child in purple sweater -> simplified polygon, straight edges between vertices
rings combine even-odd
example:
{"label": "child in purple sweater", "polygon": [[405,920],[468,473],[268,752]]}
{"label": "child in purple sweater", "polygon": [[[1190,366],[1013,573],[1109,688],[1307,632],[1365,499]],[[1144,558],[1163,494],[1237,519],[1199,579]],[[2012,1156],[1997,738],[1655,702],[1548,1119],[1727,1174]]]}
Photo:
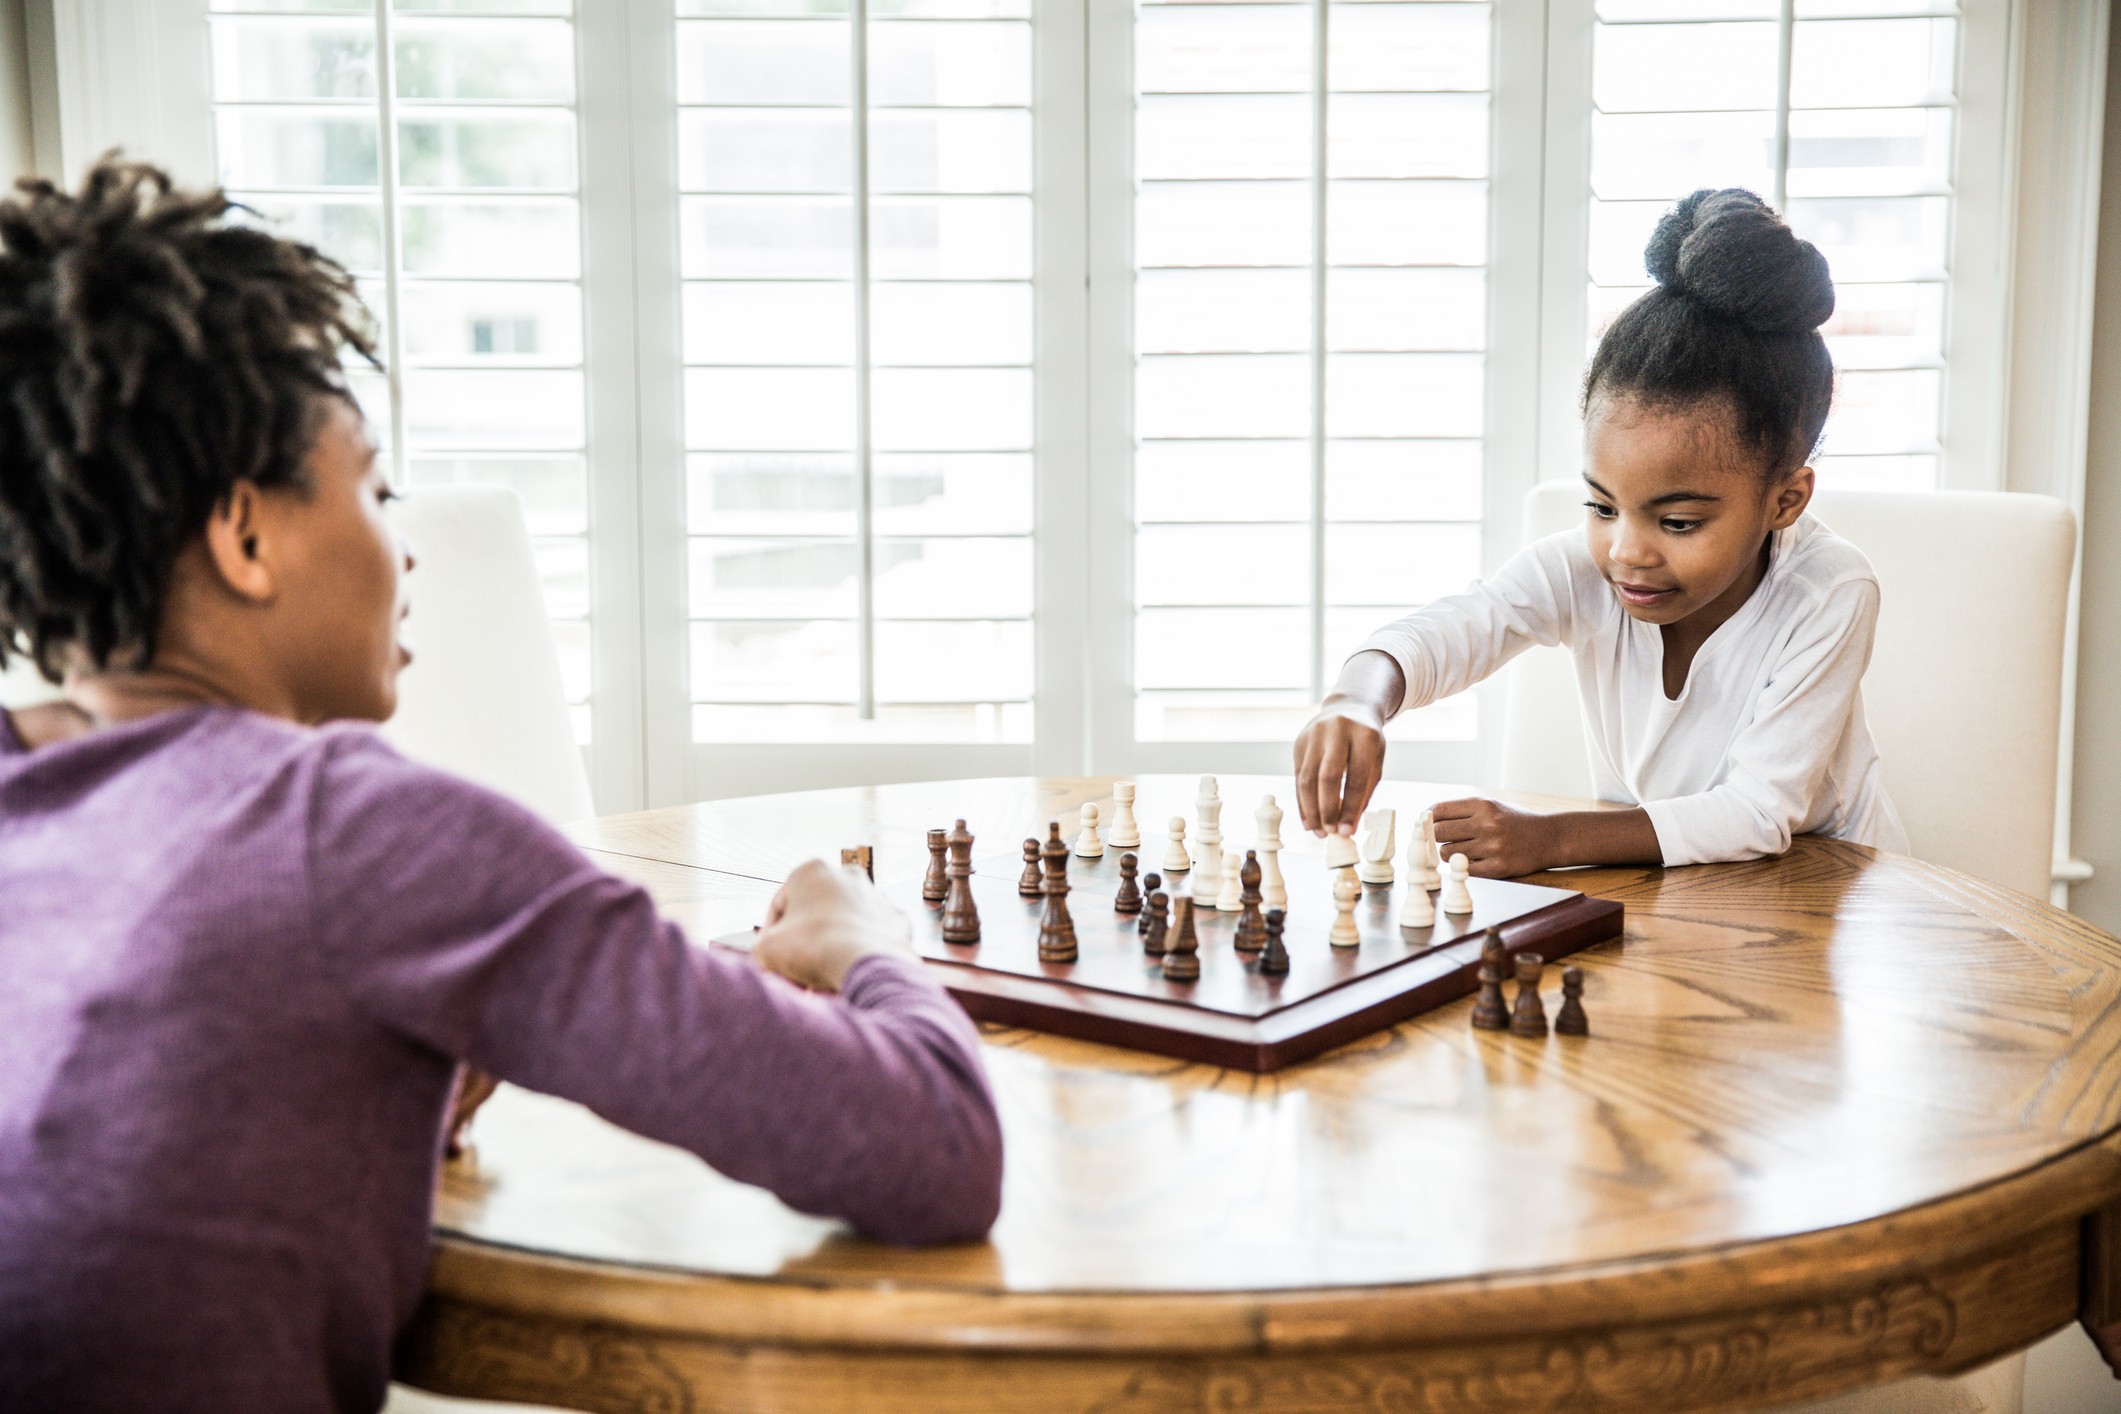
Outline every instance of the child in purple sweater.
{"label": "child in purple sweater", "polygon": [[230,221],[225,197],[176,193],[157,171],[106,161],[74,196],[36,184],[0,208],[0,656],[25,654],[65,690],[62,702],[0,716],[0,1410],[374,1411],[384,1398],[390,1345],[423,1288],[435,1169],[460,1064],[581,1103],[786,1199],[903,1244],[978,1238],[998,1211],[1002,1144],[971,1026],[907,953],[907,922],[856,876],[813,862],[789,878],[750,959],[692,947],[637,888],[602,873],[549,828],[500,797],[397,756],[366,727],[393,710],[404,575],[413,562],[383,513],[391,493],[340,374],[340,348],[372,353],[350,278],[315,250]]}

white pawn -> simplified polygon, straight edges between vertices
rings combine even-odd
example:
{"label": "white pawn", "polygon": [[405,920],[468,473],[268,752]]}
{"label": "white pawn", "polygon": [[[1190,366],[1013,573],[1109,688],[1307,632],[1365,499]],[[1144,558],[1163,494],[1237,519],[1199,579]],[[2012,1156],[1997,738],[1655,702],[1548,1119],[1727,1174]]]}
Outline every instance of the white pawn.
{"label": "white pawn", "polygon": [[1362,822],[1361,859],[1357,871],[1361,883],[1375,885],[1390,885],[1395,879],[1393,856],[1396,851],[1396,811],[1380,807],[1365,812]]}
{"label": "white pawn", "polygon": [[1440,903],[1443,912],[1448,915],[1464,915],[1474,912],[1474,903],[1468,884],[1470,866],[1466,856],[1454,853],[1449,860],[1450,875],[1443,887]]}
{"label": "white pawn", "polygon": [[1086,804],[1081,807],[1079,835],[1073,849],[1074,856],[1084,858],[1101,858],[1105,852],[1105,845],[1099,833],[1100,813],[1096,804]]}
{"label": "white pawn", "polygon": [[1361,894],[1361,885],[1352,874],[1343,872],[1333,886],[1333,897],[1337,912],[1327,940],[1334,947],[1357,947],[1361,941],[1361,935],[1354,918],[1355,905]]}
{"label": "white pawn", "polygon": [[1425,810],[1420,817],[1417,840],[1410,843],[1409,869],[1412,883],[1426,891],[1441,888],[1442,881],[1438,866],[1439,855],[1435,837],[1434,815],[1432,810]]}
{"label": "white pawn", "polygon": [[1288,902],[1285,882],[1277,859],[1283,845],[1278,831],[1284,815],[1272,795],[1267,795],[1255,815],[1258,831],[1257,852],[1262,871],[1261,896],[1263,909],[1286,908]]}
{"label": "white pawn", "polygon": [[1163,872],[1167,875],[1187,872],[1193,865],[1187,850],[1185,841],[1187,827],[1185,819],[1180,816],[1174,816],[1169,819],[1168,832],[1169,840],[1162,866]]}
{"label": "white pawn", "polygon": [[1222,877],[1215,903],[1217,911],[1238,912],[1242,907],[1242,892],[1239,857],[1234,849],[1223,851]]}
{"label": "white pawn", "polygon": [[1200,856],[1190,886],[1190,894],[1197,907],[1213,909],[1218,895],[1222,870],[1222,838],[1219,826],[1221,802],[1215,776],[1202,776],[1200,781],[1195,805],[1199,822],[1198,841]]}
{"label": "white pawn", "polygon": [[1435,905],[1428,892],[1410,880],[1405,887],[1403,904],[1398,921],[1401,928],[1427,928],[1433,926],[1436,920]]}
{"label": "white pawn", "polygon": [[1126,850],[1138,848],[1142,841],[1134,811],[1134,803],[1137,791],[1136,782],[1116,782],[1113,788],[1115,809],[1111,825],[1105,834],[1106,842],[1114,847]]}

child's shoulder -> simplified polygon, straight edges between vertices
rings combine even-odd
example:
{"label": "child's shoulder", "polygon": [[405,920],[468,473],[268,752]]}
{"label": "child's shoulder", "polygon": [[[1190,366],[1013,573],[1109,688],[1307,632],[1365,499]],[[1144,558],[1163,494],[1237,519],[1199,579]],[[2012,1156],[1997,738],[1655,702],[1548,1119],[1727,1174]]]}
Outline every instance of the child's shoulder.
{"label": "child's shoulder", "polygon": [[1779,562],[1775,576],[1788,594],[1819,601],[1848,585],[1867,585],[1871,591],[1869,597],[1875,600],[1878,583],[1876,573],[1864,552],[1851,541],[1838,535],[1808,512],[1783,534],[1783,542],[1778,548]]}

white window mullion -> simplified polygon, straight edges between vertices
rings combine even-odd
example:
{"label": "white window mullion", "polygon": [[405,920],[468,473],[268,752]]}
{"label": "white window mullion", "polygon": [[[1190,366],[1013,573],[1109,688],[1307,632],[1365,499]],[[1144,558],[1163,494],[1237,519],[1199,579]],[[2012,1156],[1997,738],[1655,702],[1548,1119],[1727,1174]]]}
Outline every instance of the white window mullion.
{"label": "white window mullion", "polygon": [[1309,431],[1309,550],[1310,562],[1308,638],[1309,697],[1314,701],[1322,698],[1332,669],[1326,662],[1327,536],[1326,443],[1328,270],[1330,265],[1327,230],[1330,185],[1328,140],[1331,97],[1330,51],[1332,6],[1328,0],[1311,0],[1313,55],[1311,262],[1311,425]]}
{"label": "white window mullion", "polygon": [[859,542],[857,596],[858,620],[858,717],[866,723],[876,718],[876,604],[875,503],[872,420],[871,314],[870,138],[868,0],[851,0],[851,94],[853,154],[853,325],[855,458],[857,482],[856,531]]}
{"label": "white window mullion", "polygon": [[393,484],[402,488],[410,482],[404,412],[405,348],[402,314],[403,250],[399,205],[399,171],[394,28],[392,0],[383,0],[375,5],[377,130],[379,153],[378,167],[386,334],[386,391],[392,435],[389,448]]}

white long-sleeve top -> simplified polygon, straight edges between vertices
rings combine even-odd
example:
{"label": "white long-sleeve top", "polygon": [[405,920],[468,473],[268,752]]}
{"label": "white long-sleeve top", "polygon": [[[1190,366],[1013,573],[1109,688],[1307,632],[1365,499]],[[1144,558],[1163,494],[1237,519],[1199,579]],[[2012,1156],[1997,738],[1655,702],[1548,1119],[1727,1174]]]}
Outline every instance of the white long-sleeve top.
{"label": "white long-sleeve top", "polygon": [[1534,645],[1566,645],[1573,652],[1595,789],[1599,799],[1642,805],[1653,823],[1665,865],[1748,859],[1781,853],[1796,833],[1816,833],[1891,850],[1907,850],[1906,835],[1882,783],[1879,757],[1865,719],[1859,687],[1871,653],[1881,591],[1861,551],[1807,515],[1772,538],[1769,568],[1753,594],[1698,650],[1677,699],[1663,691],[1663,640],[1659,627],[1630,618],[1594,563],[1582,527],[1537,541],[1465,593],[1440,599],[1374,633],[1361,647],[1392,655],[1406,676],[1405,711],[1464,690]]}

